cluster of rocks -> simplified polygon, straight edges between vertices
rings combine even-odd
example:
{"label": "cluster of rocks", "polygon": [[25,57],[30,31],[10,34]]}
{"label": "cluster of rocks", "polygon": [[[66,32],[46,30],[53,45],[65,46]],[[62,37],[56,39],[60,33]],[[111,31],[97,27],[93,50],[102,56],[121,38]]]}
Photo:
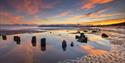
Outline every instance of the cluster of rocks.
{"label": "cluster of rocks", "polygon": [[[120,37],[120,34],[117,35],[118,36],[114,36],[113,34],[113,36],[109,34],[110,36],[110,38],[108,38],[110,41],[112,46],[112,50],[110,51],[108,51],[108,53],[102,55],[94,56],[89,55],[91,56],[86,56],[77,61],[73,62],[76,63],[125,63],[125,41],[124,40],[125,36]],[[102,34],[102,37],[108,37],[108,35],[104,34]],[[123,34],[121,34],[121,35],[125,35]],[[114,38],[117,37],[117,39]],[[72,61],[71,63],[73,63]]]}
{"label": "cluster of rocks", "polygon": [[76,38],[78,42],[88,43],[87,42],[88,38],[86,37],[84,33],[80,33],[80,36],[76,35]]}

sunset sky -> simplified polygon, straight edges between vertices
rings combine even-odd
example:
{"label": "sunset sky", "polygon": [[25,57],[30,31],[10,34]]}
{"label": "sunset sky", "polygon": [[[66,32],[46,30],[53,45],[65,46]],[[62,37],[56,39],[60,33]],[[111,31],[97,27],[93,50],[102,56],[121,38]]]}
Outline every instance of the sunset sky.
{"label": "sunset sky", "polygon": [[112,21],[115,20],[115,21],[118,20],[118,23],[120,19],[125,19],[125,0],[0,0],[0,24],[75,24],[83,22],[88,22],[101,21],[112,20]]}

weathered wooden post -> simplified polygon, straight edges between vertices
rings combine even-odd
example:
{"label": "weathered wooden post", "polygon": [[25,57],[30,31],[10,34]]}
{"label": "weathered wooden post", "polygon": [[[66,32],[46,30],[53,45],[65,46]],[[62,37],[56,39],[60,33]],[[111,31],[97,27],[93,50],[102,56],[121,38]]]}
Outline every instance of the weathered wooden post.
{"label": "weathered wooden post", "polygon": [[21,41],[19,36],[14,36],[14,41],[19,45],[20,45],[20,41]]}
{"label": "weathered wooden post", "polygon": [[34,46],[35,48],[36,44],[36,36],[33,36],[31,42],[32,42],[32,46]]}
{"label": "weathered wooden post", "polygon": [[46,49],[46,38],[41,38],[41,51],[45,51]]}

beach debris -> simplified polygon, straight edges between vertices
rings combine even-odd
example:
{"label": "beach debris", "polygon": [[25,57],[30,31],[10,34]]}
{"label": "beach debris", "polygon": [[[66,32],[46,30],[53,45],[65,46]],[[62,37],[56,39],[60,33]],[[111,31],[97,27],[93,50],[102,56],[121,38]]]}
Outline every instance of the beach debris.
{"label": "beach debris", "polygon": [[65,40],[63,40],[62,45],[63,52],[64,51],[66,51],[67,44]]}
{"label": "beach debris", "polygon": [[45,51],[46,49],[46,38],[41,38],[41,51]]}
{"label": "beach debris", "polygon": [[31,42],[32,42],[32,46],[36,46],[36,36],[33,36]]}
{"label": "beach debris", "polygon": [[102,34],[102,38],[107,38],[109,36],[107,34],[103,33]]}

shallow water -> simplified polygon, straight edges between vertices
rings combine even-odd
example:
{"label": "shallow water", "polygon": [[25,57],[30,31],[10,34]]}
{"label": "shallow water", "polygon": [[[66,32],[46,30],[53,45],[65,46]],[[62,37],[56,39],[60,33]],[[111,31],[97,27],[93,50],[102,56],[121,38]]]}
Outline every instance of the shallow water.
{"label": "shallow water", "polygon": [[[101,55],[102,51],[109,51],[111,48],[110,44],[108,40],[104,39],[99,36],[91,34],[84,34],[88,37],[88,41],[87,43],[83,43],[79,42],[75,39],[75,35],[80,35],[78,34],[70,34],[75,31],[73,30],[50,30],[49,31],[41,33],[29,33],[19,34],[7,35],[7,38],[5,39],[2,38],[2,36],[0,36],[0,63],[57,63],[61,61],[73,59],[77,59],[84,56],[91,54],[96,54],[98,51]],[[19,36],[21,41],[19,42],[15,42],[13,39],[14,36]],[[67,46],[62,47],[62,41],[65,40],[67,45]],[[32,42],[32,37],[35,36],[36,36],[36,42]],[[44,46],[42,43],[41,40],[42,39],[45,38]],[[71,46],[71,42],[73,42],[73,46]],[[89,51],[90,49],[90,53]],[[91,53],[92,51],[93,53]],[[95,53],[93,52],[97,52]]]}

